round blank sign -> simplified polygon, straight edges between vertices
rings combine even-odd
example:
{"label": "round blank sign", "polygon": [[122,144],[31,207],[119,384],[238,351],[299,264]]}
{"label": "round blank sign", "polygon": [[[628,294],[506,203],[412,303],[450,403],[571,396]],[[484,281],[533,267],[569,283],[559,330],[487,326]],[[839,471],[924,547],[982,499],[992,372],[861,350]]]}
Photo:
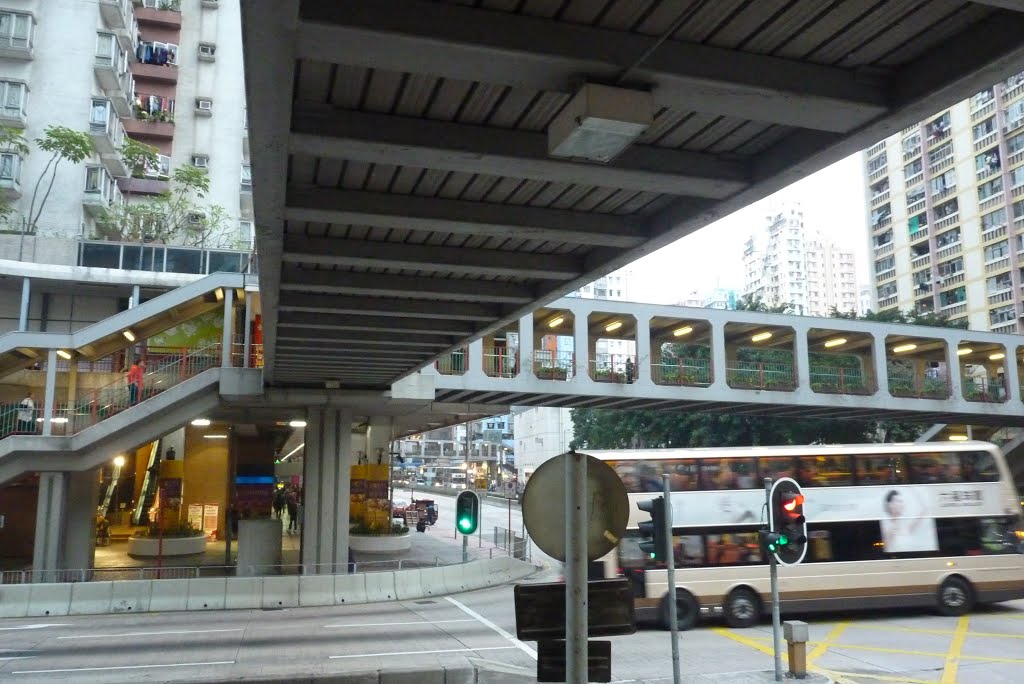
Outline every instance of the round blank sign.
{"label": "round blank sign", "polygon": [[[564,562],[566,551],[565,528],[565,466],[570,454],[562,454],[543,463],[530,477],[523,495],[522,508],[524,523],[533,542],[549,556]],[[587,483],[587,560],[596,560],[612,550],[624,535],[628,521],[629,505],[625,486],[615,471],[604,462],[591,456],[581,454],[584,460]]]}

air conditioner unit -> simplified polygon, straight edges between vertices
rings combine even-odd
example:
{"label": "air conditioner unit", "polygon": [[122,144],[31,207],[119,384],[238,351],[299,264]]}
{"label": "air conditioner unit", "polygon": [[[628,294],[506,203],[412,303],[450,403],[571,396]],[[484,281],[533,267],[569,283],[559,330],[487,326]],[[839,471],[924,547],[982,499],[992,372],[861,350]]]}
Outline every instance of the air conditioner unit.
{"label": "air conditioner unit", "polygon": [[203,43],[198,46],[198,51],[201,56],[213,57],[215,55],[216,45]]}
{"label": "air conditioner unit", "polygon": [[202,111],[212,111],[212,100],[208,99],[200,98],[196,100],[196,108]]}
{"label": "air conditioner unit", "polygon": [[194,167],[201,168],[207,168],[208,166],[209,158],[205,155],[194,155],[192,159],[192,163]]}

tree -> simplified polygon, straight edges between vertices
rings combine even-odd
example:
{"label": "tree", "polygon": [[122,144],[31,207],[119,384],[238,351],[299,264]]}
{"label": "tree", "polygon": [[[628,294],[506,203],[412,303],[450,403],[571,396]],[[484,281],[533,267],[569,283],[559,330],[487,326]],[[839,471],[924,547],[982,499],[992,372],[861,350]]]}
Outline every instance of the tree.
{"label": "tree", "polygon": [[[573,409],[572,416],[576,438],[572,445],[578,448],[663,448],[808,444],[815,443],[852,443],[876,441],[913,441],[927,428],[927,424],[911,421],[874,421],[831,419],[800,419],[693,412],[621,411],[602,409]],[[839,312],[833,308],[832,318],[953,327],[947,318],[942,315],[887,311],[860,316],[853,312]],[[662,353],[665,357],[708,359],[711,351],[706,344],[668,344]],[[792,363],[791,351],[742,349],[736,353],[739,360]],[[737,301],[737,309],[770,313],[792,313],[791,304],[768,306],[760,298],[748,295]],[[828,355],[828,363],[845,365],[858,360],[851,355]]]}
{"label": "tree", "polygon": [[[35,183],[26,219],[26,232],[35,232],[40,217],[52,190],[59,164],[65,159],[78,165],[93,153],[94,146],[88,133],[78,131],[62,126],[50,126],[45,129],[43,137],[34,140],[40,150],[50,153],[50,157]],[[46,183],[45,191],[41,197],[38,197],[45,181]]]}

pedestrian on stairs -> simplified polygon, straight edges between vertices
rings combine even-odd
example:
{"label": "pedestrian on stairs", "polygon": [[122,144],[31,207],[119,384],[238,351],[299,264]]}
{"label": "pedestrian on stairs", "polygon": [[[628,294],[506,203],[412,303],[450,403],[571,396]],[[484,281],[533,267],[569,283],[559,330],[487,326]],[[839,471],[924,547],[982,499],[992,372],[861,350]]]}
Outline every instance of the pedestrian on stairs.
{"label": "pedestrian on stairs", "polygon": [[140,360],[133,363],[128,372],[127,378],[129,393],[129,404],[134,405],[140,400],[143,390],[143,381],[145,370],[145,363]]}

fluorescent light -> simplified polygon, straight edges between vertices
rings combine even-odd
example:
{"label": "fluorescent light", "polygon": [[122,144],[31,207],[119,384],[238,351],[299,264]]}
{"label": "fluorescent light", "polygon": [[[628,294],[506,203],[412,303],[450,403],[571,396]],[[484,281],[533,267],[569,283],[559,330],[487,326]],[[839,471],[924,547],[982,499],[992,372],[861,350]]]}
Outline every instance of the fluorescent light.
{"label": "fluorescent light", "polygon": [[892,350],[895,353],[900,353],[913,350],[917,348],[917,344],[909,343],[894,347]]}
{"label": "fluorescent light", "polygon": [[65,350],[57,350],[57,355],[64,359],[69,360],[72,358],[72,357],[71,353]]}
{"label": "fluorescent light", "polygon": [[609,324],[605,327],[605,332],[612,332],[622,327],[622,321],[616,321]]}
{"label": "fluorescent light", "polygon": [[286,455],[279,459],[279,462],[284,462],[300,450],[304,448],[304,443],[301,443]]}
{"label": "fluorescent light", "polygon": [[52,424],[53,423],[62,424],[68,423],[68,419],[65,417],[55,417],[51,419]]}
{"label": "fluorescent light", "polygon": [[209,435],[204,435],[204,438],[209,439],[227,439],[228,435],[224,434],[207,434]]}
{"label": "fluorescent light", "polygon": [[302,428],[306,427],[307,423],[305,420],[293,420],[288,423],[288,425],[293,428]]}
{"label": "fluorescent light", "polygon": [[130,342],[134,342],[136,338],[134,333],[129,329],[125,329],[122,333],[125,338]]}
{"label": "fluorescent light", "polygon": [[988,358],[991,360],[1000,360],[1005,358],[1005,354],[1000,352],[996,352],[998,353],[991,354]]}
{"label": "fluorescent light", "polygon": [[964,348],[960,348],[956,351],[958,356],[962,356],[970,354],[973,352],[973,349],[965,347]]}
{"label": "fluorescent light", "polygon": [[224,300],[224,292],[223,288],[217,288],[215,291],[216,302],[220,302]]}
{"label": "fluorescent light", "polygon": [[548,325],[552,328],[557,327],[564,322],[564,317],[558,316],[550,321],[549,321]]}
{"label": "fluorescent light", "polygon": [[686,335],[690,334],[693,330],[692,326],[684,326],[673,331],[673,336],[677,337]]}
{"label": "fluorescent light", "polygon": [[202,418],[198,418],[191,421],[191,425],[201,427],[209,426],[212,422],[208,419]]}
{"label": "fluorescent light", "polygon": [[553,157],[578,158],[601,162],[609,162],[636,140],[654,120],[654,104],[652,92],[626,89],[597,84],[589,83],[583,85],[549,125],[548,130],[548,153]]}
{"label": "fluorescent light", "polygon": [[763,332],[754,335],[750,338],[752,342],[758,342],[770,339],[774,335],[770,332]]}
{"label": "fluorescent light", "polygon": [[951,434],[948,438],[949,441],[968,441],[968,436],[961,434]]}
{"label": "fluorescent light", "polygon": [[839,337],[841,338],[834,338],[827,341],[823,344],[826,348],[830,348],[842,345],[846,343],[848,339]]}

